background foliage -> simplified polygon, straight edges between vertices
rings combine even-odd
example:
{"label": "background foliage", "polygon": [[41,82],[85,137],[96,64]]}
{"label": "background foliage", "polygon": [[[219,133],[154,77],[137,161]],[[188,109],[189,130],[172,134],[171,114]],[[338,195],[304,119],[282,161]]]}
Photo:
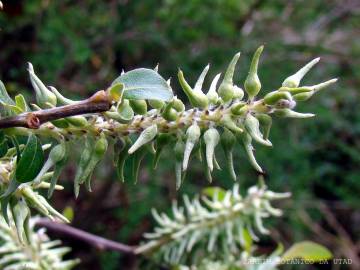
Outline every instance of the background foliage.
{"label": "background foliage", "polygon": [[[105,88],[123,69],[128,70],[137,67],[153,67],[160,62],[160,73],[166,78],[175,76],[178,67],[182,68],[192,83],[206,64],[210,61],[212,76],[225,67],[235,52],[242,51],[236,82],[244,82],[251,54],[261,43],[266,45],[259,72],[265,91],[269,91],[310,59],[321,56],[321,62],[306,79],[305,84],[325,80],[335,76],[341,77],[337,86],[318,95],[313,102],[303,105],[301,111],[316,112],[317,117],[310,120],[277,121],[271,135],[275,150],[260,148],[257,155],[268,174],[266,179],[269,187],[276,191],[292,191],[294,199],[285,206],[287,210],[273,238],[261,243],[271,249],[279,239],[286,244],[302,239],[310,239],[326,245],[339,257],[353,258],[353,265],[342,266],[344,270],[359,264],[359,233],[360,151],[359,68],[360,45],[358,31],[360,26],[358,1],[315,0],[305,1],[257,0],[253,1],[223,0],[181,1],[177,0],[61,1],[41,0],[25,1],[3,1],[5,8],[0,14],[0,79],[5,82],[10,95],[20,91],[28,98],[33,97],[26,71],[26,61],[32,62],[44,81],[51,83],[70,97],[86,97],[98,89]],[[154,173],[151,169],[151,162],[141,170],[140,181],[147,184],[135,185],[129,181],[123,184],[116,181],[116,173],[111,168],[111,157],[104,161],[97,171],[93,194],[82,192],[76,201],[70,188],[54,197],[57,209],[72,207],[76,213],[72,224],[82,229],[131,244],[139,243],[143,232],[151,229],[150,207],[167,210],[170,201],[184,193],[194,194],[207,184],[200,164],[194,164],[180,192],[176,191],[170,153]],[[83,260],[82,269],[138,269],[148,265],[147,261],[141,262],[132,257],[110,252],[101,253],[71,239],[63,239],[73,250],[72,256],[78,256]],[[256,181],[256,175],[240,148],[236,153],[236,166],[240,176],[241,186],[248,186]],[[233,185],[224,171],[215,175],[213,184],[229,188]],[[62,177],[71,186],[76,160],[74,156],[73,166],[69,166]],[[326,265],[320,269],[339,269],[337,265]]]}

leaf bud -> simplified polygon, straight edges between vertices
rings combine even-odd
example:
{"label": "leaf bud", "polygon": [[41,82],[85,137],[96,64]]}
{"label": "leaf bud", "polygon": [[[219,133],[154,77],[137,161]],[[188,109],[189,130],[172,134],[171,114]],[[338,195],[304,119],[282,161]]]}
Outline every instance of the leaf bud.
{"label": "leaf bud", "polygon": [[216,128],[209,128],[204,134],[204,140],[206,147],[206,156],[207,164],[211,172],[212,170],[213,172],[213,168],[214,152],[215,148],[219,142],[220,141],[220,137],[219,133]]}
{"label": "leaf bud", "polygon": [[201,132],[200,128],[196,122],[195,122],[187,129],[186,134],[186,143],[183,155],[182,169],[185,171],[187,168],[190,156],[193,149],[195,145],[199,140],[201,133]]}
{"label": "leaf bud", "polygon": [[282,82],[282,86],[289,87],[298,87],[302,78],[306,75],[306,74],[315,64],[319,62],[320,58],[315,58],[317,59],[314,59],[308,63],[298,71],[294,74],[285,79],[283,83]]}
{"label": "leaf bud", "polygon": [[218,92],[219,95],[225,103],[233,99],[234,93],[235,91],[233,83],[233,78],[236,65],[238,60],[240,56],[240,53],[236,53],[238,54],[235,54],[228,67],[224,76],[224,78],[222,82],[219,87]]}
{"label": "leaf bud", "polygon": [[147,104],[145,100],[137,100],[133,99],[128,101],[131,107],[136,114],[143,115],[147,113]]}
{"label": "leaf bud", "polygon": [[56,95],[47,88],[44,84],[36,75],[34,71],[33,67],[31,63],[28,63],[28,70],[30,77],[31,83],[35,91],[36,95],[36,100],[38,104],[42,107],[50,107],[46,104],[48,103],[54,106],[56,106],[57,100]]}
{"label": "leaf bud", "polygon": [[250,113],[246,116],[244,123],[246,129],[252,138],[257,142],[266,146],[272,146],[272,144],[269,140],[265,140],[260,130],[259,121],[259,120]]}
{"label": "leaf bud", "polygon": [[202,109],[206,108],[208,105],[208,99],[204,93],[200,90],[196,91],[190,87],[190,86],[185,79],[182,71],[180,70],[179,69],[178,75],[178,79],[183,90],[187,96],[192,106],[201,108]]}
{"label": "leaf bud", "polygon": [[128,151],[129,154],[132,154],[142,146],[150,142],[154,139],[158,132],[158,129],[156,124],[154,124],[148,127],[144,130],[142,132],[137,139],[133,145],[132,145]]}
{"label": "leaf bud", "polygon": [[263,50],[264,46],[260,46],[255,52],[252,60],[248,75],[246,79],[244,84],[245,90],[247,93],[249,97],[249,99],[253,99],[259,92],[261,88],[261,83],[258,76],[257,71],[258,73],[258,65],[260,56]]}

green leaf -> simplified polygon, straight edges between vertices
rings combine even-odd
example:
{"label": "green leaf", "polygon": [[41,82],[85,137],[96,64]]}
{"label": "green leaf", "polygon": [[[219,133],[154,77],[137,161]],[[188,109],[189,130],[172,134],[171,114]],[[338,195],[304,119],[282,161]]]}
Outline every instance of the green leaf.
{"label": "green leaf", "polygon": [[25,112],[29,110],[28,107],[28,106],[25,99],[23,95],[19,94],[15,97],[16,106],[22,110],[22,112]]}
{"label": "green leaf", "polygon": [[0,83],[0,102],[3,103],[11,105],[15,105],[14,101],[12,100],[8,94],[4,85],[1,80]]}
{"label": "green leaf", "polygon": [[123,94],[124,99],[147,99],[169,101],[173,98],[173,94],[171,88],[167,83],[158,73],[150,69],[140,68],[125,73],[117,78],[112,84],[113,85],[120,83],[124,84]]}
{"label": "green leaf", "polygon": [[21,183],[32,181],[37,175],[41,169],[44,163],[44,154],[39,139],[33,134],[29,136],[29,137],[26,145],[22,153],[22,155],[16,167],[15,176],[17,181]]}
{"label": "green leaf", "polygon": [[297,243],[295,244],[291,247],[284,253],[282,257],[282,261],[285,261],[293,259],[298,258],[302,259],[306,261],[315,262],[331,259],[332,257],[332,253],[325,247],[321,245],[314,242],[308,241],[302,241],[304,242]]}

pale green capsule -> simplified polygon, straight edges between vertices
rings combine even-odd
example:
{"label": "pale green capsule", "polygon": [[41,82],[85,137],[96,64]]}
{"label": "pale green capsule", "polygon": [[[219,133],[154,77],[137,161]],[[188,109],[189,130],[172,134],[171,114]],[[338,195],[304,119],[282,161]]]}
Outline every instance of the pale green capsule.
{"label": "pale green capsule", "polygon": [[320,58],[315,58],[317,59],[314,59],[307,64],[294,74],[285,79],[283,83],[282,82],[282,86],[289,87],[298,87],[300,83],[301,80],[312,67],[319,62]]}
{"label": "pale green capsule", "polygon": [[204,134],[204,140],[206,147],[206,158],[207,164],[211,172],[212,170],[213,172],[213,164],[215,147],[216,147],[220,140],[220,135],[216,128],[209,128]]}
{"label": "pale green capsule", "polygon": [[149,100],[148,102],[151,107],[155,109],[159,110],[163,108],[165,104],[165,102],[160,100]]}
{"label": "pale green capsule", "polygon": [[234,169],[233,160],[233,150],[236,140],[236,138],[232,132],[226,128],[225,128],[223,133],[221,135],[220,140],[222,148],[223,148],[227,164],[228,171],[231,177],[235,182],[236,180],[236,174]]}
{"label": "pale green capsule", "polygon": [[263,132],[263,138],[266,140],[268,140],[270,131],[272,124],[272,119],[270,115],[266,114],[256,114],[255,116],[259,121],[261,128],[262,126]]}
{"label": "pale green capsule", "polygon": [[147,104],[145,100],[129,100],[129,103],[131,107],[136,114],[142,115],[146,114],[147,110]]}
{"label": "pale green capsule", "polygon": [[235,91],[233,83],[233,78],[236,65],[240,56],[240,52],[236,54],[235,54],[228,67],[225,73],[224,78],[222,82],[219,87],[218,92],[219,95],[225,103],[233,99],[234,93]]}
{"label": "pale green capsule", "polygon": [[243,131],[243,129],[237,126],[235,122],[237,120],[232,119],[232,117],[228,114],[226,114],[221,118],[220,122],[223,126],[236,133],[242,133]]}
{"label": "pale green capsule", "polygon": [[217,104],[218,100],[219,100],[219,96],[217,92],[216,91],[217,84],[219,79],[220,79],[221,73],[218,73],[214,78],[210,86],[208,93],[206,95],[208,99],[211,104]]}
{"label": "pale green capsule", "polygon": [[51,91],[56,97],[58,102],[62,105],[69,105],[78,103],[78,101],[75,101],[67,98],[62,95],[55,87],[51,86],[49,86],[49,88]]}
{"label": "pale green capsule", "polygon": [[282,99],[291,101],[292,99],[292,97],[290,93],[286,91],[274,91],[269,93],[264,96],[264,103],[268,105],[275,105],[278,101]]}
{"label": "pale green capsule", "polygon": [[240,135],[241,140],[246,152],[250,163],[258,172],[263,173],[263,171],[259,164],[257,162],[253,153],[254,149],[251,143],[252,142],[252,138],[251,137],[248,133],[245,132],[241,134]]}
{"label": "pale green capsule", "polygon": [[179,189],[181,185],[182,181],[182,163],[184,158],[185,146],[185,145],[181,139],[179,138],[175,145],[174,149],[175,163],[175,167],[176,185],[176,189]]}
{"label": "pale green capsule", "polygon": [[266,146],[272,146],[272,144],[269,140],[265,140],[260,130],[259,120],[250,113],[246,116],[244,123],[245,127],[247,131],[253,139],[257,142]]}
{"label": "pale green capsule", "polygon": [[179,99],[176,97],[174,97],[173,100],[172,108],[176,110],[178,112],[183,112],[185,110],[185,106],[183,102]]}
{"label": "pale green capsule", "polygon": [[200,90],[201,91],[196,91],[190,87],[190,86],[185,79],[182,71],[180,70],[179,69],[178,75],[178,79],[183,90],[187,96],[192,106],[201,108],[202,109],[206,108],[208,105],[208,99],[204,93]]}
{"label": "pale green capsule", "polygon": [[133,153],[142,146],[152,141],[156,136],[158,132],[158,129],[156,124],[154,124],[148,127],[144,130],[142,132],[137,139],[133,145],[132,145],[128,151],[129,155]]}
{"label": "pale green capsule", "polygon": [[260,80],[258,76],[258,65],[260,56],[263,50],[264,46],[260,46],[256,51],[254,54],[249,71],[249,72],[244,84],[245,90],[247,93],[249,97],[249,99],[253,99],[259,92],[261,88],[261,84]]}
{"label": "pale green capsule", "polygon": [[184,172],[187,169],[190,156],[193,149],[195,145],[199,140],[201,133],[200,127],[198,126],[196,122],[195,122],[187,129],[186,134],[186,143],[183,155],[183,159],[182,166]]}
{"label": "pale green capsule", "polygon": [[274,113],[276,116],[290,118],[310,118],[315,116],[315,114],[309,113],[301,113],[293,111],[290,109],[278,109],[274,111]]}

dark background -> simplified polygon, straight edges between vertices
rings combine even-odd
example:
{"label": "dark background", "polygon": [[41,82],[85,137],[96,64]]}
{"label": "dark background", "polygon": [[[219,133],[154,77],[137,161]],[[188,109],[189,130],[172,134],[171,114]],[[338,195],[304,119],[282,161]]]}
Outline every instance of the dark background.
{"label": "dark background", "polygon": [[[322,243],[332,250],[336,258],[351,258],[354,264],[345,266],[331,265],[320,269],[359,269],[360,187],[360,112],[359,85],[360,75],[359,2],[355,0],[338,1],[330,0],[297,0],[291,1],[269,0],[242,1],[236,0],[184,0],[60,1],[41,0],[23,1],[3,1],[5,9],[0,13],[0,77],[11,95],[21,92],[31,101],[33,96],[26,70],[26,61],[32,62],[39,77],[49,85],[54,85],[71,98],[85,98],[98,89],[105,88],[124,70],[140,67],[153,67],[160,62],[159,72],[166,78],[174,77],[172,85],[178,95],[183,97],[175,78],[179,66],[192,83],[206,64],[211,63],[210,77],[223,70],[236,52],[242,52],[235,80],[242,87],[252,52],[261,44],[266,44],[259,71],[264,93],[276,89],[285,78],[311,59],[321,55],[321,61],[304,80],[304,84],[313,84],[335,77],[340,79],[336,86],[322,92],[306,103],[298,106],[299,111],[317,113],[315,118],[304,120],[276,119],[270,137],[275,149],[257,148],[257,158],[267,172],[266,182],[273,191],[292,191],[293,198],[281,206],[286,209],[284,217],[269,226],[273,227],[273,239],[263,240],[263,245],[273,246],[274,241],[281,241],[287,246],[296,241],[307,239]],[[72,193],[72,182],[76,165],[76,157],[61,177],[66,191],[56,193],[52,201],[59,210],[70,206],[75,212],[73,226],[128,244],[139,244],[142,233],[151,229],[153,222],[149,212],[152,206],[167,212],[172,199],[181,197],[182,193],[195,194],[207,185],[200,163],[193,164],[184,185],[176,193],[171,150],[167,151],[158,169],[153,173],[149,156],[143,163],[139,184],[118,182],[110,156],[100,164],[94,176],[94,189],[93,193],[81,192],[79,199],[75,200]],[[65,243],[73,248],[72,256],[80,257],[83,264],[77,269],[138,269],[148,265],[148,261],[112,252],[100,252],[80,242],[62,237]],[[235,155],[235,164],[243,189],[257,182],[257,177],[240,148]],[[233,184],[225,172],[217,172],[212,185],[230,188]]]}

